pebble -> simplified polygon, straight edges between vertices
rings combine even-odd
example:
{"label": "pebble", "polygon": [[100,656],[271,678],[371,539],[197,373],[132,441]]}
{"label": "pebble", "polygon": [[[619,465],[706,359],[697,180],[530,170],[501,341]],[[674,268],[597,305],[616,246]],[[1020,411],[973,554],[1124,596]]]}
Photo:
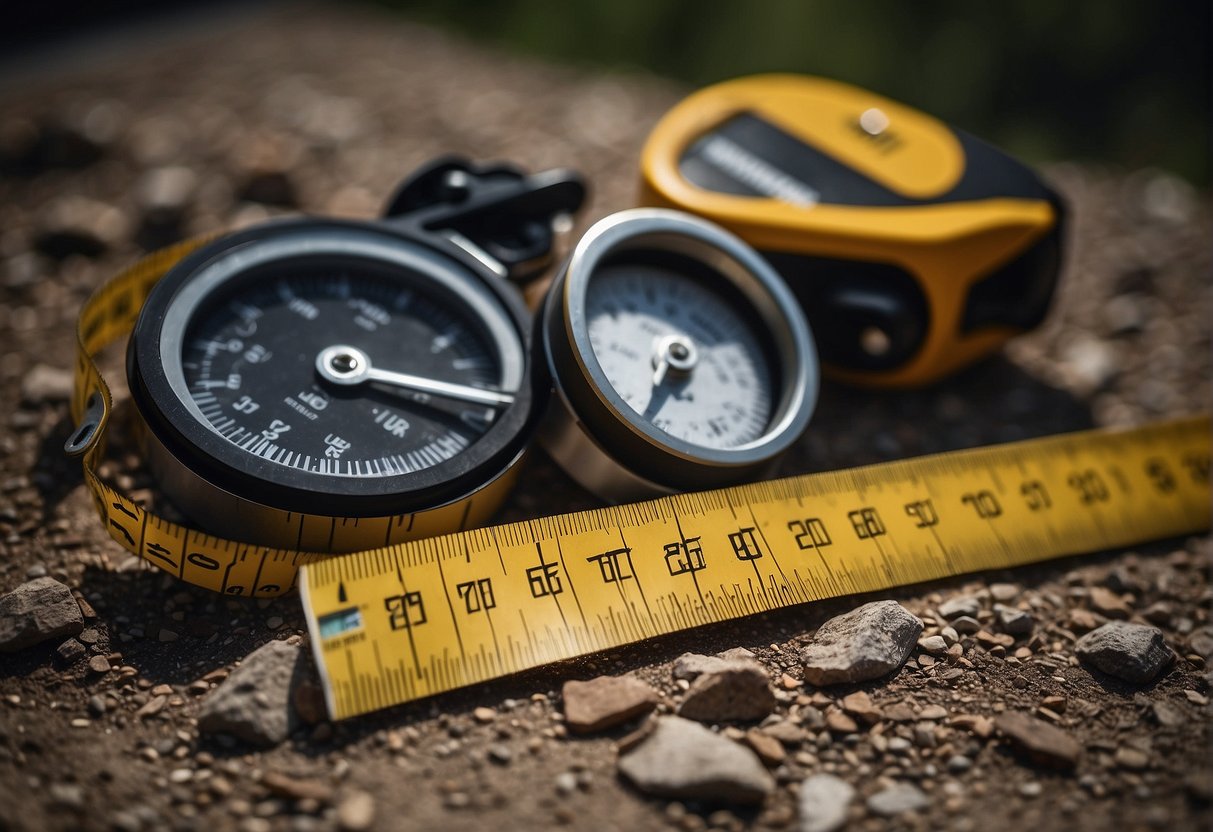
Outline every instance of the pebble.
{"label": "pebble", "polygon": [[912,784],[904,783],[896,783],[872,795],[866,801],[867,807],[872,813],[887,817],[892,817],[911,811],[919,811],[927,808],[930,804],[930,800],[922,790]]}
{"label": "pebble", "polygon": [[[786,719],[772,724],[762,726],[759,730],[776,739],[785,746],[798,746],[809,737],[805,729]],[[811,713],[820,715],[818,711],[814,710]]]}
{"label": "pebble", "polygon": [[286,775],[275,771],[266,771],[261,778],[261,785],[274,795],[293,800],[313,800],[322,804],[328,803],[332,798],[333,790],[329,785],[319,780]]}
{"label": "pebble", "polygon": [[87,702],[87,708],[90,715],[96,718],[103,716],[107,710],[107,705],[104,697],[97,695],[92,695]]}
{"label": "pebble", "polygon": [[361,790],[353,790],[341,798],[336,808],[336,817],[339,828],[345,832],[361,832],[371,828],[375,817],[375,805],[373,795]]}
{"label": "pebble", "polygon": [[80,641],[75,638],[70,638],[60,644],[56,651],[59,656],[65,663],[72,664],[85,656],[88,650]]}
{"label": "pebble", "polygon": [[144,718],[158,714],[164,707],[167,702],[168,697],[164,695],[160,695],[154,697],[136,711],[135,716],[138,720]]}
{"label": "pebble", "polygon": [[940,604],[937,608],[939,614],[950,621],[960,617],[967,617],[976,618],[981,610],[981,604],[978,598],[970,596],[959,596],[948,600]]}
{"label": "pebble", "polygon": [[960,616],[952,621],[951,626],[957,633],[969,635],[977,633],[982,629],[982,625],[976,618],[969,616]]}
{"label": "pebble", "polygon": [[968,771],[972,766],[973,762],[968,757],[957,754],[948,758],[946,765],[949,772],[956,773],[962,773]]}
{"label": "pebble", "polygon": [[27,582],[0,598],[0,653],[17,651],[53,639],[60,639],[80,633],[84,625],[82,613],[69,588],[51,577],[41,577]]}
{"label": "pebble", "polygon": [[1188,720],[1186,715],[1182,709],[1168,702],[1159,701],[1152,704],[1152,711],[1155,719],[1161,726],[1174,728],[1187,724]]}
{"label": "pebble", "polygon": [[744,738],[745,743],[755,752],[765,765],[769,767],[776,767],[783,763],[786,758],[786,752],[781,742],[769,734],[757,729],[751,729],[746,734]]}
{"label": "pebble", "polygon": [[1201,656],[1207,659],[1213,659],[1213,626],[1205,626],[1193,632],[1188,639],[1191,649]]}
{"label": "pebble", "polygon": [[1075,608],[1069,612],[1069,623],[1071,628],[1075,630],[1084,632],[1095,629],[1104,621],[1103,617],[1097,615],[1089,610],[1079,608]]}
{"label": "pebble", "polygon": [[1043,791],[1042,785],[1037,781],[1030,781],[1022,783],[1017,789],[1020,795],[1026,798],[1034,798],[1039,796]]}
{"label": "pebble", "polygon": [[129,220],[121,210],[112,205],[79,195],[59,196],[47,204],[40,222],[40,227],[34,242],[37,250],[53,258],[64,258],[74,255],[95,257],[110,249],[122,244],[129,236]]}
{"label": "pebble", "polygon": [[134,195],[140,207],[161,222],[179,218],[184,211],[193,195],[197,182],[197,177],[190,168],[182,166],[167,166],[149,169],[137,182],[134,189]]}
{"label": "pebble", "polygon": [[1006,712],[995,718],[995,726],[1008,740],[1014,749],[1031,762],[1047,767],[1059,769],[1072,769],[1076,766],[1082,750],[1078,742],[1065,731],[1022,712]]}
{"label": "pebble", "polygon": [[481,706],[475,708],[472,715],[474,720],[481,724],[488,724],[495,720],[497,715],[495,710],[489,707]]}
{"label": "pebble", "polygon": [[665,716],[658,719],[653,730],[641,743],[619,757],[618,766],[620,774],[646,794],[679,799],[684,798],[751,804],[762,802],[775,788],[775,781],[752,750],[717,735],[699,723],[676,716]]}
{"label": "pebble", "polygon": [[844,780],[831,774],[819,773],[806,778],[799,788],[798,797],[799,819],[798,832],[835,832],[846,824],[849,808],[856,794],[855,789]]}
{"label": "pebble", "polygon": [[1107,674],[1134,684],[1145,684],[1152,681],[1174,661],[1174,653],[1166,644],[1161,631],[1156,627],[1113,620],[1080,638],[1075,646],[1075,651],[1081,661]]}
{"label": "pebble", "polygon": [[722,669],[728,666],[728,660],[712,656],[690,653],[685,653],[677,658],[673,663],[672,674],[675,679],[692,681],[703,673]]}
{"label": "pebble", "polygon": [[989,586],[989,591],[992,598],[995,602],[1004,603],[1008,603],[1018,597],[1021,592],[1020,586],[1012,583],[994,583]]}
{"label": "pebble", "polygon": [[834,733],[845,734],[849,734],[856,733],[859,729],[856,721],[843,712],[838,710],[832,710],[826,713],[825,722],[827,729]]}
{"label": "pebble", "polygon": [[948,715],[948,711],[946,707],[936,704],[930,704],[923,707],[916,716],[920,719],[932,721],[945,719]]}
{"label": "pebble", "polygon": [[239,667],[214,691],[207,696],[199,712],[198,727],[203,732],[228,734],[253,745],[266,747],[275,745],[285,740],[298,721],[291,703],[291,687],[294,677],[304,675],[296,672],[303,655],[300,646],[281,641],[270,641],[247,656]]}
{"label": "pebble", "polygon": [[919,639],[918,646],[928,653],[935,655],[941,655],[946,653],[949,646],[945,638],[941,635],[934,635]]}
{"label": "pebble", "polygon": [[987,739],[992,735],[994,728],[994,720],[988,717],[977,715],[962,714],[954,717],[950,720],[950,725],[966,730],[983,739]]}
{"label": "pebble", "polygon": [[1091,587],[1088,591],[1089,604],[1093,610],[1109,618],[1126,619],[1132,615],[1132,609],[1119,595],[1103,587]]}
{"label": "pebble", "polygon": [[702,722],[739,721],[755,721],[764,718],[775,709],[776,701],[764,668],[754,661],[730,661],[725,667],[703,673],[695,679],[678,711],[679,715]]}
{"label": "pebble", "polygon": [[21,393],[22,401],[28,404],[46,404],[66,401],[71,397],[74,383],[73,374],[71,370],[51,366],[38,362],[22,378]]}
{"label": "pebble", "polygon": [[563,685],[562,692],[566,727],[573,733],[584,734],[600,731],[617,725],[652,711],[659,700],[659,694],[644,682],[632,676],[602,676],[586,681],[570,680]]}
{"label": "pebble", "polygon": [[1035,623],[1031,614],[1017,608],[997,603],[994,608],[996,617],[1003,632],[1011,635],[1022,636],[1030,635],[1033,630]]}
{"label": "pebble", "polygon": [[923,629],[923,622],[895,601],[887,600],[868,603],[848,613],[830,619],[819,628],[812,641],[801,654],[807,681],[818,686],[866,681],[887,676],[900,668],[912,652]]}
{"label": "pebble", "polygon": [[847,714],[869,725],[875,724],[881,719],[882,713],[881,709],[872,702],[870,697],[865,691],[856,691],[842,698],[840,705]]}
{"label": "pebble", "polygon": [[571,770],[559,773],[554,780],[554,787],[558,794],[566,796],[571,794],[576,790],[577,786],[576,776]]}
{"label": "pebble", "polygon": [[1134,770],[1142,770],[1149,766],[1149,755],[1138,749],[1126,746],[1121,746],[1115,752],[1114,759],[1117,765],[1123,768]]}
{"label": "pebble", "polygon": [[90,671],[100,674],[108,673],[111,669],[111,665],[107,657],[100,655],[96,655],[91,657],[88,663]]}

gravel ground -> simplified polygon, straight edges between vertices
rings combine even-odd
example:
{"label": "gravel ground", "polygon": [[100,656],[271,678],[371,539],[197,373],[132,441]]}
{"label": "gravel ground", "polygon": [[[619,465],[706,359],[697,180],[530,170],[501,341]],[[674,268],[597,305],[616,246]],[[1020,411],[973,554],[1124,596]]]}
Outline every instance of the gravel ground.
{"label": "gravel ground", "polygon": [[[74,316],[90,290],[142,251],[187,234],[246,224],[286,211],[372,216],[401,175],[438,152],[511,159],[533,169],[562,165],[580,168],[595,187],[581,226],[633,201],[639,148],[653,121],[686,91],[649,76],[592,74],[492,52],[425,28],[320,8],[268,13],[99,51],[64,68],[25,73],[0,88],[0,394],[7,401],[0,444],[0,593],[45,575],[67,584],[82,602],[84,631],[0,659],[0,829],[225,829],[258,830],[544,828],[629,829],[828,829],[831,818],[855,829],[1208,829],[1213,785],[1209,755],[1210,539],[1178,540],[887,592],[926,627],[893,678],[816,689],[797,656],[823,622],[875,598],[843,599],[690,632],[334,725],[309,714],[308,686],[295,699],[303,721],[285,741],[264,750],[199,728],[199,716],[234,666],[267,641],[300,642],[304,632],[298,603],[225,600],[145,569],[115,547],[95,519],[77,467],[62,457]],[[1208,196],[1159,171],[1119,172],[1063,163],[1044,171],[1073,208],[1072,246],[1058,302],[1046,326],[954,380],[920,393],[870,393],[826,385],[813,426],[782,467],[785,473],[821,470],[1101,425],[1129,424],[1202,410],[1210,401]],[[711,737],[668,721],[640,750],[674,733],[754,750],[764,765],[725,802],[650,797],[617,772],[617,755],[633,749],[639,718],[570,738],[562,682],[625,673],[653,689],[610,696],[667,714],[702,692],[673,662],[683,653],[715,654],[740,647],[761,667],[771,714],[757,723],[719,717]],[[1157,626],[1177,657],[1151,683],[1124,682],[1079,661],[1076,639],[1118,618]],[[593,501],[538,455],[502,520],[593,506]],[[129,443],[118,436],[112,473],[124,484],[157,498]],[[712,685],[753,685],[752,665],[708,677]],[[1019,726],[1003,712],[1029,712],[1059,730]],[[950,622],[966,597],[980,633]],[[1031,634],[1019,629],[999,603],[1031,614]],[[746,805],[744,789],[770,780],[765,801]]]}

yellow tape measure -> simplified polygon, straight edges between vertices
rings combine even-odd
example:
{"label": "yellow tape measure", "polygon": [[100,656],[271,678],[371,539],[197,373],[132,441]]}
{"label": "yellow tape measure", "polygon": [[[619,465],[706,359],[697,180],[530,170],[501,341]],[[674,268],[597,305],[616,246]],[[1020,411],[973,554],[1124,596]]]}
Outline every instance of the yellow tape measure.
{"label": "yellow tape measure", "polygon": [[331,716],[341,719],[542,665],[694,627],[796,604],[1203,531],[1210,527],[1210,418],[1203,416],[1129,430],[1093,431],[724,489],[469,531],[331,559],[302,568],[300,589]]}

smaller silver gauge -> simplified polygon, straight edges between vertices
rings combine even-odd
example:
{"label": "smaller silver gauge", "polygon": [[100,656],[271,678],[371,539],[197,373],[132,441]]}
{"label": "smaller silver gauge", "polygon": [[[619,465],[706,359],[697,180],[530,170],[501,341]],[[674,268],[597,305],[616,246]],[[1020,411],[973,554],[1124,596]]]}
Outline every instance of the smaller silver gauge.
{"label": "smaller silver gauge", "polygon": [[804,432],[814,408],[818,384],[817,359],[809,328],[792,295],[772,269],[747,245],[719,227],[679,212],[649,208],[621,212],[599,222],[582,238],[564,270],[557,277],[542,309],[542,342],[558,395],[549,412],[540,440],[572,477],[599,496],[618,501],[675,490],[701,489],[757,477]]}

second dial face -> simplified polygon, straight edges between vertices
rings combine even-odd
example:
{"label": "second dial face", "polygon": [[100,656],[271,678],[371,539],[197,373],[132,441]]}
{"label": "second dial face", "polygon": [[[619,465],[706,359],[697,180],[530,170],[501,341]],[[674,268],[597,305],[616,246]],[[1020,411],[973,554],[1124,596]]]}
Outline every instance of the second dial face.
{"label": "second dial face", "polygon": [[206,301],[184,331],[181,365],[192,408],[210,429],[246,453],[285,468],[338,477],[388,477],[426,469],[456,456],[486,432],[501,407],[372,378],[342,385],[325,378],[316,365],[323,352],[342,345],[346,352],[325,356],[336,364],[354,354],[379,370],[403,372],[421,380],[445,383],[474,396],[475,390],[499,390],[503,361],[472,315],[456,298],[446,296],[369,261],[343,263],[299,260],[261,268]]}
{"label": "second dial face", "polygon": [[595,272],[587,288],[585,310],[589,343],[607,381],[628,406],[653,426],[683,441],[706,448],[733,449],[762,437],[769,427],[775,395],[769,355],[749,316],[738,310],[731,299],[695,278],[661,266],[627,262],[604,266]]}

